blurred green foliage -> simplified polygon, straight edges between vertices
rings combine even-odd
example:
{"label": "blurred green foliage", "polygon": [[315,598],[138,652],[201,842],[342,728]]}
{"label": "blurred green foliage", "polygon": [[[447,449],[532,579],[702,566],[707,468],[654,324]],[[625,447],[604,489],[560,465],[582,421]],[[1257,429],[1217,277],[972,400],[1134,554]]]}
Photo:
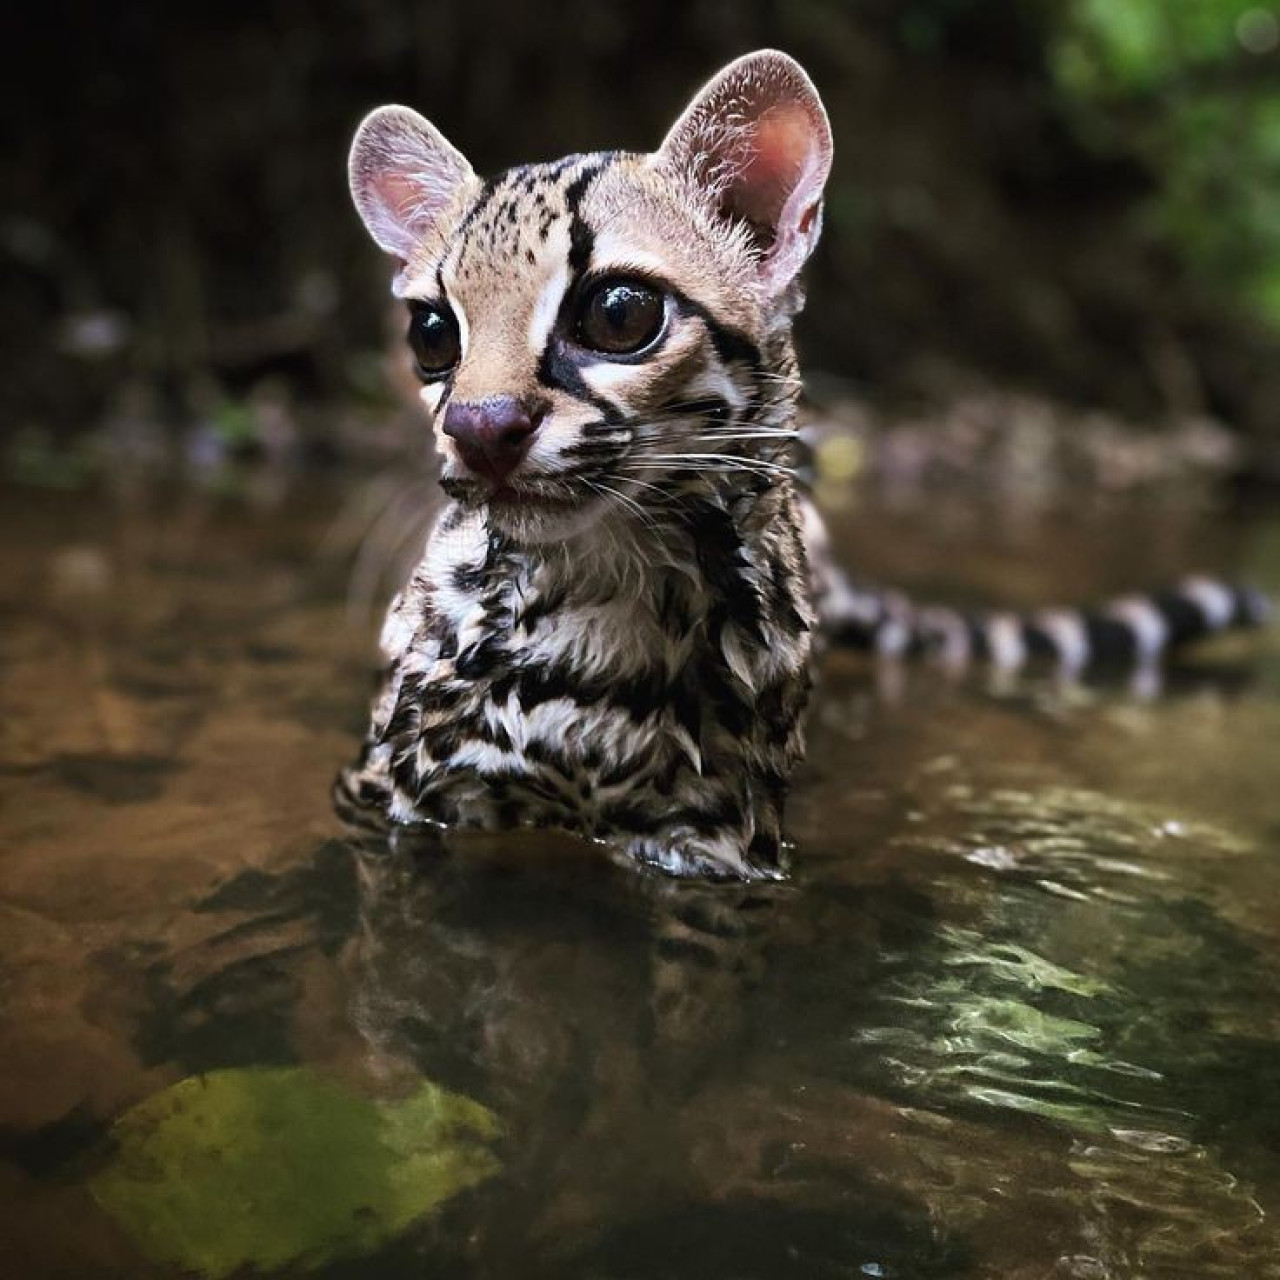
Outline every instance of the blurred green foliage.
{"label": "blurred green foliage", "polygon": [[1153,234],[1170,239],[1209,286],[1232,293],[1271,324],[1280,326],[1280,11],[1243,0],[1194,0],[1188,4],[1161,0],[1073,0],[1052,38],[1051,62],[1058,84],[1081,114],[1083,127],[1140,150],[1159,182],[1144,211]]}

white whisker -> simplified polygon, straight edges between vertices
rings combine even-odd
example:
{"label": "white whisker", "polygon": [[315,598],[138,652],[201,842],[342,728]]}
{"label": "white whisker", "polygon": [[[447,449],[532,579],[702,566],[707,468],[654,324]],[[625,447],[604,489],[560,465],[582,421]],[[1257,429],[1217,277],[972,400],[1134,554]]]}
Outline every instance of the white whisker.
{"label": "white whisker", "polygon": [[594,480],[586,480],[587,485],[595,492],[603,496],[611,497],[625,508],[633,513],[639,521],[647,527],[655,528],[656,524],[651,513],[633,498],[625,494],[602,481]]}
{"label": "white whisker", "polygon": [[[691,452],[678,454],[645,454],[633,461],[627,460],[617,468],[657,466],[659,470],[673,466],[686,466],[692,463],[706,463],[727,469],[760,470],[777,474],[794,475],[796,470],[783,464],[759,458],[712,453]],[[714,469],[710,466],[704,469]]]}

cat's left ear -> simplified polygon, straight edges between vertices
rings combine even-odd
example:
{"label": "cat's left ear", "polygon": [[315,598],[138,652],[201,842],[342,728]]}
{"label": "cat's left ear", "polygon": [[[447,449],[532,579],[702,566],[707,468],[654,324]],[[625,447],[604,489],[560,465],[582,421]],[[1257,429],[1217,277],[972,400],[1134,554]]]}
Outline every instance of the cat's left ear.
{"label": "cat's left ear", "polygon": [[832,137],[825,109],[809,77],[795,59],[772,49],[746,55],[725,67],[695,97],[668,134],[655,157],[658,167],[690,183],[697,196],[708,203],[713,215],[745,227],[757,252],[762,280],[770,294],[780,293],[793,281],[816,244],[821,230],[822,195],[832,162]]}

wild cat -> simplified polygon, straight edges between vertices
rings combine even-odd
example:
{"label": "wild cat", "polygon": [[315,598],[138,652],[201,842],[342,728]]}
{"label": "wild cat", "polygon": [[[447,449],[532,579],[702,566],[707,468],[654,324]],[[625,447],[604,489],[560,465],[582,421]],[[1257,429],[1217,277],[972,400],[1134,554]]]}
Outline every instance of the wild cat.
{"label": "wild cat", "polygon": [[401,105],[377,109],[359,126],[349,159],[352,196],[372,239],[398,262],[392,291],[409,309],[408,336],[442,460],[441,483],[450,498],[410,579],[392,605],[381,637],[387,672],[359,761],[339,778],[339,804],[391,822],[496,829],[549,825],[605,842],[622,856],[678,874],[771,879],[783,874],[783,810],[790,775],[804,748],[803,721],[817,644],[827,639],[888,652],[935,650],[956,664],[973,657],[1013,669],[1038,656],[1073,672],[1100,658],[1149,662],[1171,644],[1261,617],[1262,603],[1247,592],[1196,579],[1161,597],[1121,600],[1096,612],[972,618],[855,588],[829,559],[821,518],[796,483],[792,463],[799,381],[790,328],[803,300],[798,277],[819,236],[833,141],[823,104],[804,70],[784,53],[761,50],[730,63],[697,94],[653,154],[602,152],[518,167],[487,180],[424,118]]}

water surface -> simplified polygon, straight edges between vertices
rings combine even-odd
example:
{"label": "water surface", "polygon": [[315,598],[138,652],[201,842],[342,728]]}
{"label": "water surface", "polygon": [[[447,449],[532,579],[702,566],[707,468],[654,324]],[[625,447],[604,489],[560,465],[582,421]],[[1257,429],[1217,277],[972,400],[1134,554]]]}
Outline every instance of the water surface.
{"label": "water surface", "polygon": [[[926,670],[876,672],[847,656],[826,663],[791,815],[795,876],[770,889],[717,888],[637,876],[556,838],[373,842],[346,834],[329,812],[328,784],[363,730],[376,618],[350,605],[376,592],[385,536],[354,572],[340,535],[353,492],[304,482],[243,493],[4,494],[0,520],[0,1257],[10,1277],[179,1277],[202,1271],[173,1189],[199,1190],[215,1157],[237,1227],[206,1208],[233,1274],[408,1277],[1071,1277],[1280,1277],[1280,647],[1273,636],[1225,642],[1171,672],[1163,687],[956,680]],[[1129,507],[1015,513],[957,503],[861,503],[836,511],[838,543],[872,572],[953,598],[1032,603],[1164,581],[1185,566],[1235,568],[1280,588],[1280,521]]]}

